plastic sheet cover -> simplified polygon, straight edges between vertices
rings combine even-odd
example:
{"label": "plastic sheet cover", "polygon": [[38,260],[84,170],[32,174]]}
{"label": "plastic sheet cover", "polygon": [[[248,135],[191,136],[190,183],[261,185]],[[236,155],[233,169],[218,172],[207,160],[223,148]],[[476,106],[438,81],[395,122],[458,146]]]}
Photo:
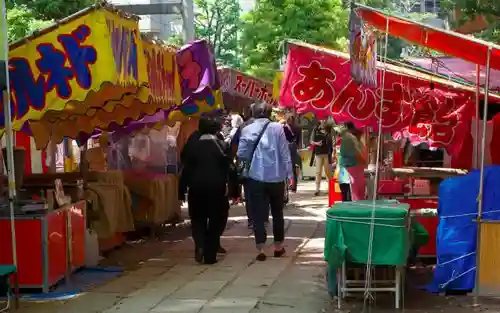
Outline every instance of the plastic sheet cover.
{"label": "plastic sheet cover", "polygon": [[173,127],[166,126],[159,130],[152,129],[147,132],[139,132],[130,136],[124,136],[118,142],[113,143],[108,154],[108,164],[109,168],[120,170],[126,170],[130,169],[141,172],[167,173],[176,174],[178,165],[178,159],[177,138],[180,127],[180,122]]}
{"label": "plastic sheet cover", "polygon": [[[440,220],[437,235],[437,264],[432,282],[427,286],[427,290],[432,292],[457,291],[469,291],[475,288],[476,250],[477,227],[476,222],[478,206],[476,200],[478,195],[480,174],[477,170],[465,176],[452,178],[442,181],[439,190],[439,197],[438,212]],[[490,166],[485,169],[483,220],[500,220],[500,166]]]}

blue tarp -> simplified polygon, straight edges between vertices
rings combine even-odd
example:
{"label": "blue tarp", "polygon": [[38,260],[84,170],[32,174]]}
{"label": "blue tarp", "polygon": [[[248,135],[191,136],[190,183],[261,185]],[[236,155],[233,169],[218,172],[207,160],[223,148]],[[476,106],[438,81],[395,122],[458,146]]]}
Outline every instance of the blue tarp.
{"label": "blue tarp", "polygon": [[[431,292],[456,291],[469,291],[474,289],[475,279],[477,226],[475,221],[478,209],[477,200],[479,189],[479,181],[480,175],[479,171],[474,171],[465,176],[447,179],[442,182],[439,189],[439,195],[438,212],[440,221],[437,233],[437,264],[432,283],[426,287]],[[490,166],[485,169],[483,212],[483,220],[500,220],[500,166]]]}

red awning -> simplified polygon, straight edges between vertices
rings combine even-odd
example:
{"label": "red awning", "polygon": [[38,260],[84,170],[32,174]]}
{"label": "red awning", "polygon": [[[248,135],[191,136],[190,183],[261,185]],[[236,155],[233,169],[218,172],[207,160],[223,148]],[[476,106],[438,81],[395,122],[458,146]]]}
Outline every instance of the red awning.
{"label": "red awning", "polygon": [[476,64],[485,66],[487,62],[487,52],[491,47],[490,67],[496,69],[500,69],[500,46],[491,43],[450,31],[439,29],[399,17],[390,15],[378,10],[357,4],[357,13],[367,25],[374,27],[385,32],[387,28],[387,22],[389,22],[388,33],[392,35],[406,40],[418,45],[426,47],[450,56],[454,56]]}
{"label": "red awning", "polygon": [[[411,64],[439,74],[445,76],[463,80],[471,84],[476,84],[477,78],[477,66],[474,64],[455,57],[437,57],[435,58],[406,58],[405,60]],[[496,70],[491,70],[490,75],[490,90],[500,92],[500,71]],[[486,79],[485,69],[481,66],[480,81],[480,85],[484,87]]]}

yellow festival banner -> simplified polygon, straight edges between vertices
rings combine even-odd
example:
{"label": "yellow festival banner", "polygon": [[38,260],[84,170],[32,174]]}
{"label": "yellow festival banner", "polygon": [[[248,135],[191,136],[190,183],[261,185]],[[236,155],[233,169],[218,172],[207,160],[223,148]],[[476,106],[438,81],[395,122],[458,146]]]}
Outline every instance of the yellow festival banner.
{"label": "yellow festival banner", "polygon": [[181,103],[181,93],[179,77],[176,62],[176,49],[157,44],[147,40],[143,40],[143,44],[147,67],[147,71],[149,83],[150,99],[151,102],[156,103],[164,109]]}
{"label": "yellow festival banner", "polygon": [[[139,33],[138,23],[135,18],[125,17],[107,8],[91,8],[84,13],[65,23],[59,25],[34,37],[12,45],[9,54],[9,73],[10,77],[13,126],[15,130],[20,130],[27,122],[40,120],[45,116],[43,123],[58,124],[61,120],[73,123],[73,129],[77,126],[74,120],[85,117],[81,123],[86,123],[93,118],[99,120],[86,127],[87,131],[95,126],[101,126],[112,121],[116,108],[121,106],[119,119],[123,122],[127,114],[123,107],[131,107],[137,100],[146,101],[149,94],[147,89],[148,79],[146,68],[146,61]],[[39,125],[31,131],[44,129],[49,132],[47,125]],[[0,121],[0,129],[4,127],[3,117]],[[132,99],[125,99],[125,95],[133,95]],[[65,135],[63,130],[59,135]]]}

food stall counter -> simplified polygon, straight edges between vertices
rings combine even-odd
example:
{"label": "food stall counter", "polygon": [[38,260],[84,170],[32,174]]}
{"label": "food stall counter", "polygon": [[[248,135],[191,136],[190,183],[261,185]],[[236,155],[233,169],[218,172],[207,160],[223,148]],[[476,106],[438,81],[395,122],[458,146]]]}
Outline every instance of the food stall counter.
{"label": "food stall counter", "polygon": [[[19,213],[15,215],[15,226],[19,284],[19,288],[36,289],[41,289],[46,292],[66,276],[84,265],[85,259],[85,214],[86,206],[85,201],[81,201],[58,209],[34,213]],[[4,238],[0,242],[0,264],[12,264],[11,224],[8,212],[0,212],[0,238]]]}

